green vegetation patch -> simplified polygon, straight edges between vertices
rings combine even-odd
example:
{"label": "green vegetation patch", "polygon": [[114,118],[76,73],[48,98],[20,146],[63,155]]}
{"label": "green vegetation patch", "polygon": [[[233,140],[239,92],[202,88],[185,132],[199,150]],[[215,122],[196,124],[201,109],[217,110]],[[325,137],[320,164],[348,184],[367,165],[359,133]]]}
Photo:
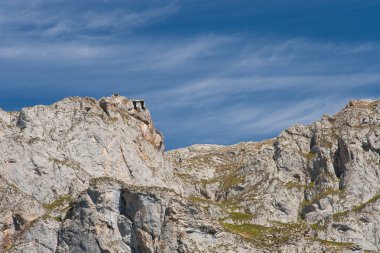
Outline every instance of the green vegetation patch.
{"label": "green vegetation patch", "polygon": [[334,247],[352,247],[356,245],[354,243],[346,242],[339,242],[327,240],[324,240],[316,238],[311,238],[311,240],[319,242],[327,246]]}
{"label": "green vegetation patch", "polygon": [[192,175],[191,174],[183,173],[175,173],[176,176],[180,178],[184,181],[189,182],[194,182],[194,179]]}
{"label": "green vegetation patch", "polygon": [[244,223],[246,224],[233,224],[221,222],[220,223],[224,228],[224,229],[230,232],[241,236],[245,239],[252,242],[261,247],[268,248],[281,244],[286,243],[292,239],[302,236],[302,234],[306,228],[303,223],[283,223],[275,222],[272,227],[268,227],[261,225]]}
{"label": "green vegetation patch", "polygon": [[61,222],[62,221],[60,216],[52,216],[48,214],[46,214],[41,217],[42,220],[46,220],[50,219],[54,220],[58,222]]}
{"label": "green vegetation patch", "polygon": [[209,200],[201,197],[195,196],[190,196],[187,198],[190,202],[195,203],[203,203],[214,204],[212,200]]}
{"label": "green vegetation patch", "polygon": [[311,161],[315,159],[317,155],[318,154],[311,152],[306,153],[308,154],[304,154],[304,156],[308,159],[306,160]]}
{"label": "green vegetation patch", "polygon": [[271,228],[260,225],[254,224],[240,224],[242,225],[225,223],[222,222],[221,225],[228,231],[242,236],[246,238],[255,239],[263,239],[262,237],[269,233],[271,229]]}
{"label": "green vegetation patch", "polygon": [[92,178],[90,181],[90,185],[95,185],[102,182],[113,181],[115,181],[115,179],[111,177],[103,176],[105,177],[100,177]]}
{"label": "green vegetation patch", "polygon": [[326,228],[326,226],[323,226],[319,223],[313,223],[315,224],[311,224],[310,227],[311,229],[316,230],[325,230]]}
{"label": "green vegetation patch", "polygon": [[232,174],[227,174],[223,176],[222,181],[221,188],[225,190],[229,189],[234,186],[239,184],[244,183],[245,179],[245,176],[239,175],[236,174],[238,173],[230,173]]}
{"label": "green vegetation patch", "polygon": [[51,210],[56,209],[56,208],[61,206],[65,203],[70,203],[72,201],[71,197],[67,195],[64,195],[62,196],[51,203],[47,204],[44,204],[43,207],[48,210]]}
{"label": "green vegetation patch", "polygon": [[231,212],[231,210],[236,210],[241,209],[241,200],[238,198],[229,198],[222,201],[216,203],[217,206],[227,212]]}
{"label": "green vegetation patch", "polygon": [[239,221],[250,220],[254,217],[254,215],[250,213],[231,212],[229,215],[229,218],[235,221]]}
{"label": "green vegetation patch", "polygon": [[361,204],[357,206],[352,209],[353,212],[358,212],[365,208],[368,205],[375,202],[379,199],[380,199],[380,194],[377,194],[366,202]]}
{"label": "green vegetation patch", "polygon": [[347,216],[349,214],[350,210],[347,210],[343,211],[337,212],[332,215],[332,217],[334,221],[338,221],[343,217]]}
{"label": "green vegetation patch", "polygon": [[332,215],[334,221],[338,221],[343,217],[347,216],[349,213],[354,212],[359,212],[363,209],[368,205],[375,202],[380,199],[380,193],[370,199],[366,202],[358,205],[354,207],[350,210],[347,210],[339,212],[334,213],[333,216]]}
{"label": "green vegetation patch", "polygon": [[315,182],[311,181],[310,183],[306,185],[306,189],[311,189],[315,187]]}
{"label": "green vegetation patch", "polygon": [[343,191],[332,188],[326,188],[326,189],[322,191],[313,198],[313,202],[315,202],[327,197],[327,196],[332,195],[338,195],[342,193],[342,192]]}

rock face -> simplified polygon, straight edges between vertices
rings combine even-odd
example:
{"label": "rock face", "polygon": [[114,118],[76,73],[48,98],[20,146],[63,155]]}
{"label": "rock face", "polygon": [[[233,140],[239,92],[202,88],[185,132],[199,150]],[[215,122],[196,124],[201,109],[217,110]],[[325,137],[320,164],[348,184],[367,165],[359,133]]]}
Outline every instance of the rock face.
{"label": "rock face", "polygon": [[250,252],[380,252],[380,101],[352,101],[341,111],[334,116],[326,116],[309,126],[296,125],[284,131],[276,138],[260,142],[241,143],[233,146],[197,145],[164,153],[163,136],[154,127],[148,110],[124,97],[115,95],[100,99],[71,97],[49,106],[36,106],[23,109],[19,112],[0,112],[0,252],[19,253],[86,253],[108,253],[127,252],[131,253]]}

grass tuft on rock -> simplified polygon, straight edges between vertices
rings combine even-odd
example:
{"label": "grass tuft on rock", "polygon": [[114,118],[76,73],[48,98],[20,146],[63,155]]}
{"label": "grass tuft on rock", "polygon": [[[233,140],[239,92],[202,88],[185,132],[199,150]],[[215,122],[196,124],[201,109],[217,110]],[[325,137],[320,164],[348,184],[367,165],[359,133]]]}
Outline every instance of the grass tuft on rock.
{"label": "grass tuft on rock", "polygon": [[56,209],[56,208],[61,206],[66,203],[70,203],[72,199],[71,198],[71,197],[67,195],[64,195],[54,201],[48,204],[44,204],[43,207],[48,210],[52,210]]}
{"label": "grass tuft on rock", "polygon": [[286,223],[274,222],[273,226],[267,227],[262,225],[256,224],[247,224],[249,223],[241,224],[233,224],[222,222],[219,223],[228,231],[235,234],[239,235],[245,239],[254,243],[254,244],[264,248],[272,248],[273,246],[283,244],[302,235],[302,234],[306,228],[303,223]]}
{"label": "grass tuft on rock", "polygon": [[367,201],[354,207],[350,210],[347,210],[339,212],[334,213],[333,216],[332,215],[334,221],[338,221],[342,218],[348,215],[349,213],[354,212],[359,212],[363,209],[368,205],[375,202],[380,199],[380,193],[379,193]]}

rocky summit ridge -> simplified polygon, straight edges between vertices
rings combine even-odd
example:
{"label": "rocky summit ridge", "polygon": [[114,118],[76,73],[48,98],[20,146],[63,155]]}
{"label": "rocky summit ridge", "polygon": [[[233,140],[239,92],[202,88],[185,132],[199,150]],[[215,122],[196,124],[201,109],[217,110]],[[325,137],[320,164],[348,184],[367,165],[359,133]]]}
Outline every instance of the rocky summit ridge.
{"label": "rocky summit ridge", "polygon": [[154,126],[148,109],[122,96],[115,95],[97,100],[92,98],[70,97],[48,106],[36,106],[24,108],[19,112],[0,111],[0,252],[17,253],[128,253],[253,252],[380,252],[380,101],[364,100],[352,101],[334,116],[326,116],[311,125],[296,125],[280,133],[278,137],[266,141],[242,143],[230,146],[210,145],[195,145],[185,148],[164,152],[163,136]]}

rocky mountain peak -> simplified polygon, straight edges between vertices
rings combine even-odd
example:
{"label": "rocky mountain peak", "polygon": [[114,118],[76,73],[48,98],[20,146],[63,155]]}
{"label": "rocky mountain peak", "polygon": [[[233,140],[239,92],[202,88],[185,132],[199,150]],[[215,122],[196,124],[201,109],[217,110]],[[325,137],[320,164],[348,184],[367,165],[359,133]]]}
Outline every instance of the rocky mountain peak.
{"label": "rocky mountain peak", "polygon": [[196,145],[164,153],[163,136],[154,126],[148,109],[143,100],[132,100],[115,94],[101,99],[74,97],[66,98],[52,105],[27,107],[18,112],[0,111],[0,252],[40,252],[44,253],[83,252],[129,252],[133,253],[158,252],[347,252],[380,251],[378,232],[380,228],[380,211],[378,207],[380,196],[380,101],[370,100],[351,101],[334,116],[326,115],[311,125],[296,125],[280,133],[278,137],[260,142],[247,142],[230,146],[214,145]]}

